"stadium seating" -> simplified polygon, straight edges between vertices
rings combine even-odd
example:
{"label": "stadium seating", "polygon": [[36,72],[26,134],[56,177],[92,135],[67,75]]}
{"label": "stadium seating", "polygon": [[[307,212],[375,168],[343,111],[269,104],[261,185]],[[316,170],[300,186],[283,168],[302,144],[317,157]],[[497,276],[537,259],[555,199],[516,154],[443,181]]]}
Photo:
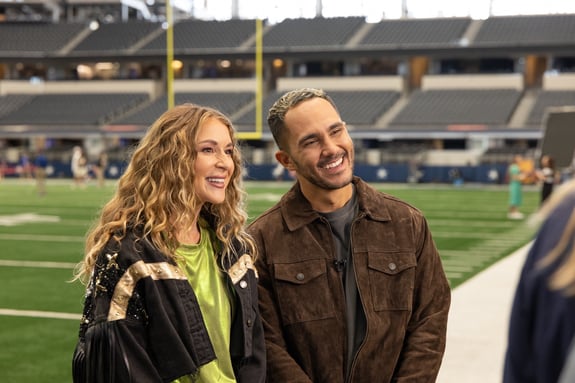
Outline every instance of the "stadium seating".
{"label": "stadium seating", "polygon": [[443,46],[458,45],[471,21],[471,18],[453,18],[449,19],[422,19],[400,20],[385,20],[375,24],[365,36],[358,43],[359,46],[391,46],[406,47],[430,45],[439,46]]}
{"label": "stadium seating", "polygon": [[564,15],[546,15],[524,16],[509,16],[491,17],[483,21],[482,25],[471,44],[476,46],[487,45],[495,46],[510,45],[514,46],[523,45],[533,46],[536,44],[547,44],[572,43],[575,35],[575,15]]}
{"label": "stadium seating", "polygon": [[[175,104],[180,104],[189,102],[197,104],[211,106],[221,111],[227,115],[231,115],[239,109],[253,101],[254,97],[253,93],[245,92],[227,92],[193,93],[175,93]],[[166,110],[167,100],[167,96],[161,96],[152,102],[144,104],[141,104],[139,108],[132,110],[120,117],[111,121],[109,125],[122,125],[126,124],[146,126],[150,125]]]}
{"label": "stadium seating", "polygon": [[547,108],[552,107],[571,106],[575,105],[575,91],[561,91],[539,90],[536,93],[536,99],[527,119],[526,124],[533,125],[539,127],[544,121],[545,115]]}
{"label": "stadium seating", "polygon": [[71,51],[73,53],[100,53],[104,51],[121,51],[132,48],[136,44],[150,35],[161,29],[161,24],[148,22],[131,22],[127,23],[122,23],[100,24],[98,28],[77,44]]}
{"label": "stadium seating", "polygon": [[4,96],[0,96],[0,118],[9,114],[16,110],[17,110],[25,106],[34,96],[32,95],[6,95]]}
{"label": "stadium seating", "polygon": [[471,90],[460,89],[458,90],[431,90],[414,92],[409,103],[393,120],[390,125],[395,126],[414,126],[433,128],[455,124],[471,124],[505,126],[509,120],[521,96],[521,91],[513,89],[479,90],[475,89]]}
{"label": "stadium seating", "polygon": [[0,116],[0,125],[21,125],[25,124],[38,125],[91,125],[96,127],[107,122],[116,115],[124,113],[132,107],[144,101],[148,96],[144,94],[100,94],[44,94],[24,97],[31,97],[27,102],[10,112]]}
{"label": "stadium seating", "polygon": [[337,18],[295,19],[287,19],[275,25],[266,32],[263,40],[264,48],[270,48],[279,47],[289,49],[296,49],[299,47],[309,47],[314,46],[318,47],[337,46],[345,45],[359,28],[365,23],[364,18],[356,17],[339,17]]}
{"label": "stadium seating", "polygon": [[[188,20],[183,20],[175,23],[173,30],[174,38],[174,50],[180,52],[197,52],[197,50],[220,50],[225,49],[226,52],[238,49],[255,34],[255,20],[244,20],[232,19],[234,20],[220,21]],[[138,50],[138,52],[148,53],[156,51],[164,52],[166,47],[166,37],[165,32],[154,38]]]}
{"label": "stadium seating", "polygon": [[[373,129],[378,119],[398,100],[400,96],[399,92],[389,91],[330,91],[329,94],[333,99],[337,106],[338,110],[348,125],[352,130],[368,130]],[[233,119],[234,123],[244,129],[255,124],[255,105]],[[283,92],[275,91],[269,94],[263,101],[262,120],[265,123],[267,116],[267,112],[274,102]],[[265,126],[263,130],[270,131]]]}
{"label": "stadium seating", "polygon": [[87,29],[86,25],[78,23],[68,24],[34,23],[0,23],[0,56],[5,57],[17,57],[22,58],[32,54],[41,57],[50,53],[55,53],[62,49],[85,29]]}

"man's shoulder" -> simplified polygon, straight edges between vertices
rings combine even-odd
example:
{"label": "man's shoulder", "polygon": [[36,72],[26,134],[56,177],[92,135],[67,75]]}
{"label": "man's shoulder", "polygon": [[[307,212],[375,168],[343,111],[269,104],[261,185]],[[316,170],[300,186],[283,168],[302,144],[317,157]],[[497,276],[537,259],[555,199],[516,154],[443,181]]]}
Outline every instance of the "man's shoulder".
{"label": "man's shoulder", "polygon": [[262,228],[264,228],[269,225],[278,222],[278,219],[281,214],[281,208],[280,201],[271,207],[266,210],[254,219],[248,226],[248,230],[256,230]]}
{"label": "man's shoulder", "polygon": [[416,207],[410,203],[392,194],[376,189],[374,186],[362,181],[363,185],[362,189],[364,193],[364,203],[371,208],[377,208],[379,207],[384,208],[390,211],[410,211],[421,215],[421,211]]}

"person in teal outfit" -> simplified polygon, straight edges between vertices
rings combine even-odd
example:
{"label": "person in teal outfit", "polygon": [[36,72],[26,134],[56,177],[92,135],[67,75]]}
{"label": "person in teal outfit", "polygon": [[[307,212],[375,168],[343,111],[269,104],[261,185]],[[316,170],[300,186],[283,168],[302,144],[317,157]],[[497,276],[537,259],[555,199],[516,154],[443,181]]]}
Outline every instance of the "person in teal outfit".
{"label": "person in teal outfit", "polygon": [[257,273],[254,264],[256,253],[254,242],[244,230],[247,215],[244,209],[245,193],[241,187],[242,167],[240,154],[230,120],[216,109],[192,104],[183,104],[168,110],[154,122],[135,150],[111,200],[103,207],[100,217],[88,234],[85,247],[85,257],[76,270],[75,278],[87,284],[78,341],[73,355],[72,368],[74,382],[107,383],[118,382],[237,383],[264,383],[266,358],[262,323],[258,306]]}
{"label": "person in teal outfit", "polygon": [[515,155],[513,161],[508,168],[509,186],[509,204],[508,219],[523,219],[524,215],[519,209],[523,202],[522,189],[522,183],[525,177],[520,167],[520,164],[523,159],[521,155]]}

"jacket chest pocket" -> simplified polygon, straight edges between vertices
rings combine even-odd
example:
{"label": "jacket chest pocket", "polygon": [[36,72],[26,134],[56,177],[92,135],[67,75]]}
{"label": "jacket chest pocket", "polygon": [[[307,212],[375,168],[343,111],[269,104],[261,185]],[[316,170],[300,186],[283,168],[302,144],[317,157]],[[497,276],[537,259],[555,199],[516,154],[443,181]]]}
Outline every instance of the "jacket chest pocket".
{"label": "jacket chest pocket", "polygon": [[283,322],[287,325],[290,324],[322,319],[335,316],[333,300],[327,276],[326,260],[319,259],[287,264],[274,264],[274,270],[277,295]]}
{"label": "jacket chest pocket", "polygon": [[378,311],[387,310],[406,310],[411,311],[414,288],[416,261],[415,254],[407,252],[368,252],[368,269],[370,289],[374,310]]}

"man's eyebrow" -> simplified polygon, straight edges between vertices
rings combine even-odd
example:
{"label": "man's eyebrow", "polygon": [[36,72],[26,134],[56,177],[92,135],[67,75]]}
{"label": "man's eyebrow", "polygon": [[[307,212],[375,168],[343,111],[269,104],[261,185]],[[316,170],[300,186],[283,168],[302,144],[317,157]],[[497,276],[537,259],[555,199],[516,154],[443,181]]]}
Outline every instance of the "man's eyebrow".
{"label": "man's eyebrow", "polygon": [[338,121],[331,125],[330,126],[329,128],[330,130],[334,128],[345,126],[347,124],[343,121]]}
{"label": "man's eyebrow", "polygon": [[311,133],[309,134],[304,136],[298,141],[298,145],[300,145],[304,142],[310,139],[318,137],[316,133]]}

